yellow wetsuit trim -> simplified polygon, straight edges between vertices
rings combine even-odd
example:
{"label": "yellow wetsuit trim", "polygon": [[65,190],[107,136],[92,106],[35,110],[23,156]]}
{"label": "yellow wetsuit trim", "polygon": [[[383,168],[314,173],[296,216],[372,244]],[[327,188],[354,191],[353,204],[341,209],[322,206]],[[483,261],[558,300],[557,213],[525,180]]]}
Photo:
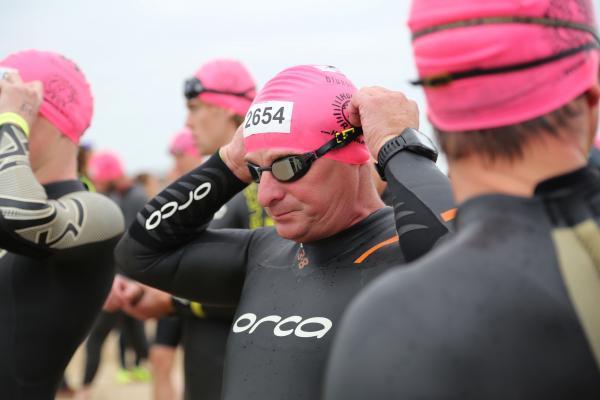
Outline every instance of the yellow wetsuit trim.
{"label": "yellow wetsuit trim", "polygon": [[11,112],[6,112],[1,114],[0,115],[0,125],[6,124],[8,123],[13,124],[17,126],[24,132],[26,136],[29,136],[30,129],[28,123],[23,117],[18,114]]}
{"label": "yellow wetsuit trim", "polygon": [[558,257],[560,269],[571,300],[573,304],[597,364],[600,368],[600,314],[597,309],[600,302],[600,228],[594,220],[590,219],[572,227],[555,229],[552,233]]}
{"label": "yellow wetsuit trim", "polygon": [[205,312],[201,303],[195,302],[191,302],[190,305],[190,309],[194,315],[200,318],[205,318],[206,316]]}

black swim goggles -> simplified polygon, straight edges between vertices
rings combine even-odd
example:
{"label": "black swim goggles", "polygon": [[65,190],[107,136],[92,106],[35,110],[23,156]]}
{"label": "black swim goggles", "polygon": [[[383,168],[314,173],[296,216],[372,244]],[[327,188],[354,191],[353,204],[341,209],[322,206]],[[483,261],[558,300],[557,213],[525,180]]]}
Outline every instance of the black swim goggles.
{"label": "black swim goggles", "polygon": [[298,180],[308,172],[313,162],[332,150],[341,148],[347,145],[353,141],[363,133],[361,127],[355,127],[339,132],[335,132],[335,137],[320,147],[315,151],[297,155],[290,155],[281,157],[274,160],[270,167],[261,167],[250,162],[246,162],[254,183],[259,183],[263,172],[270,171],[275,179],[281,182],[292,182]]}
{"label": "black swim goggles", "polygon": [[184,94],[187,100],[194,99],[202,93],[211,93],[228,95],[246,98],[249,100],[253,100],[253,97],[251,97],[251,93],[256,90],[254,86],[242,92],[238,92],[224,91],[213,89],[206,88],[198,78],[194,77],[186,80],[184,84]]}

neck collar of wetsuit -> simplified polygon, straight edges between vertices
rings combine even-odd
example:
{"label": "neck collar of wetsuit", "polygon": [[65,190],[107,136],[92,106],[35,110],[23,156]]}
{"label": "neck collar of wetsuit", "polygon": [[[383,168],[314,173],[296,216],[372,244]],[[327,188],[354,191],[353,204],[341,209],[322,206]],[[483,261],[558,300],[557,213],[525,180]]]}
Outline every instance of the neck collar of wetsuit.
{"label": "neck collar of wetsuit", "polygon": [[512,218],[518,218],[522,221],[529,220],[534,223],[536,219],[543,218],[542,213],[543,209],[540,206],[541,202],[539,199],[522,197],[499,194],[486,194],[469,199],[460,205],[458,209],[454,224],[457,231],[464,229],[473,224],[483,223],[490,220],[505,221]]}
{"label": "neck collar of wetsuit", "polygon": [[85,191],[84,185],[78,180],[67,180],[63,181],[59,181],[45,184],[43,186],[49,199],[57,199],[69,193],[79,191]]}
{"label": "neck collar of wetsuit", "polygon": [[568,196],[573,193],[584,193],[599,187],[600,185],[600,170],[591,166],[587,166],[566,174],[554,177],[539,183],[535,189],[535,196],[549,197],[553,198],[558,197]]}
{"label": "neck collar of wetsuit", "polygon": [[302,244],[311,263],[324,264],[336,257],[356,249],[362,243],[366,242],[379,235],[389,228],[390,221],[393,221],[393,210],[389,207],[384,207],[377,210],[361,221],[344,230],[332,236],[312,242]]}
{"label": "neck collar of wetsuit", "polygon": [[[588,193],[592,194],[600,192],[600,171],[592,167],[585,167],[566,174],[554,177],[539,183],[536,188],[534,197],[530,198],[497,194],[483,195],[467,200],[459,207],[455,221],[456,230],[464,229],[468,225],[481,221],[495,219],[499,221],[506,221],[510,219],[517,219],[520,223],[537,225],[542,221],[547,220],[549,215],[555,224],[559,223],[556,218],[564,219],[564,215],[568,214],[568,221],[559,222],[562,224],[574,224],[586,218],[589,214],[589,208],[584,204]],[[553,210],[554,205],[558,206],[558,210]]]}

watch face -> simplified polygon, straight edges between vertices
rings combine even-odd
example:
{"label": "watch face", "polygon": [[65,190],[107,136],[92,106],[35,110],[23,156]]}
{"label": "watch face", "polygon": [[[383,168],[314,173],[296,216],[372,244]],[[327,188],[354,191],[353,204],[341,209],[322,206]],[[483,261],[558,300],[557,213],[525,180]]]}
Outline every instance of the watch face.
{"label": "watch face", "polygon": [[433,141],[433,140],[423,133],[417,130],[414,129],[410,130],[414,133],[414,137],[419,144],[425,147],[430,148],[437,151],[437,148]]}
{"label": "watch face", "polygon": [[405,150],[420,155],[429,159],[436,163],[438,155],[437,149],[433,142],[430,138],[413,128],[407,128],[398,136],[397,136],[385,143],[378,153],[377,163],[375,164],[377,171],[384,182],[385,178],[384,170],[389,159],[399,152]]}

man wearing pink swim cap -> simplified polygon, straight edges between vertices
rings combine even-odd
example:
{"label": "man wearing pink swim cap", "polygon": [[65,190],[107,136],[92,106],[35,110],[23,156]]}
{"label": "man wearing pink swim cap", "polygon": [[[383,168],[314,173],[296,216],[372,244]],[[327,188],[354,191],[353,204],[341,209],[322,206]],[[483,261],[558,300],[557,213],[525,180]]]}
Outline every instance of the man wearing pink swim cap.
{"label": "man wearing pink swim cap", "polygon": [[[221,399],[222,377],[226,343],[235,308],[231,307],[213,309],[209,306],[176,297],[144,286],[141,300],[137,295],[143,288],[139,283],[129,282],[123,298],[128,305],[122,309],[139,319],[158,318],[174,312],[183,319],[182,339],[185,356],[184,370],[186,399]],[[192,132],[198,154],[207,158],[231,140],[238,125],[242,122],[255,94],[254,81],[247,69],[239,61],[226,59],[208,61],[185,83],[184,92],[188,108],[187,126]],[[251,229],[274,225],[272,220],[257,201],[257,185],[250,185],[225,204],[216,212],[210,225],[210,229],[232,228]],[[186,153],[191,152],[190,141],[185,139]],[[169,387],[156,382],[159,392],[164,393],[162,389]],[[166,337],[165,343],[171,344],[177,341]],[[179,261],[171,258],[174,268]],[[184,154],[185,158],[191,161],[189,154]],[[136,300],[135,304],[129,304],[131,299]],[[164,324],[158,324],[161,331]],[[171,333],[177,329],[168,329]],[[166,376],[163,369],[160,374]]]}
{"label": "man wearing pink swim cap", "polygon": [[[404,250],[408,245],[422,250],[425,246],[413,240],[414,232],[428,231],[428,244],[433,243],[447,232],[439,211],[425,206],[407,184],[406,222],[400,217],[396,233],[392,209],[383,206],[371,179],[370,157],[359,131],[349,123],[348,109],[355,87],[346,76],[332,66],[304,65],[286,69],[272,78],[257,95],[234,139],[199,168],[181,178],[148,203],[119,245],[116,254],[119,265],[129,276],[150,285],[213,307],[238,306],[229,337],[223,387],[223,399],[319,399],[326,356],[340,317],[347,303],[364,285],[392,265],[419,255]],[[276,228],[214,230],[205,228],[213,213],[253,179],[258,185],[258,200],[274,219]],[[433,204],[452,203],[448,184],[444,180],[442,193],[437,192]],[[435,151],[415,156],[434,166]]]}
{"label": "man wearing pink swim cap", "polygon": [[89,86],[81,72],[73,62],[56,53],[29,50],[15,53],[0,61],[0,67],[9,69],[0,80],[0,245],[0,311],[0,394],[5,399],[53,399],[67,363],[89,330],[100,309],[109,290],[114,274],[112,251],[124,228],[123,216],[115,203],[100,194],[87,192],[77,178],[77,142],[92,120],[92,98]]}
{"label": "man wearing pink swim cap", "polygon": [[[330,357],[325,394],[326,400],[384,399],[600,399],[600,228],[600,171],[586,162],[597,126],[600,93],[598,39],[590,0],[413,0],[409,24],[413,33],[413,48],[420,77],[415,83],[425,86],[429,116],[446,156],[458,209],[454,235],[409,268],[394,269],[371,284],[353,302],[345,316]],[[354,96],[352,113],[360,118],[372,154],[386,163],[385,170],[390,185],[400,152],[390,158],[383,154],[405,135],[395,136],[410,126],[411,104],[383,88],[367,88]]]}
{"label": "man wearing pink swim cap", "polygon": [[169,146],[169,152],[173,159],[174,163],[172,171],[173,180],[184,174],[189,172],[199,166],[202,162],[202,158],[197,149],[193,134],[189,129],[185,128],[174,135]]}
{"label": "man wearing pink swim cap", "polygon": [[193,76],[185,81],[184,90],[188,112],[186,124],[193,133],[198,150],[202,156],[210,156],[219,148],[230,142],[237,128],[241,123],[256,93],[256,85],[250,73],[243,64],[236,60],[226,59],[216,59],[203,64]]}
{"label": "man wearing pink swim cap", "polygon": [[[184,374],[186,399],[221,399],[223,369],[226,343],[235,308],[231,307],[220,307],[216,310],[206,305],[171,296],[156,290],[145,288],[143,298],[135,304],[130,305],[125,309],[137,318],[162,317],[167,312],[174,312],[183,318],[182,342],[185,355]],[[255,95],[255,83],[246,67],[238,61],[229,59],[216,59],[203,64],[195,74],[185,82],[183,93],[187,101],[188,113],[186,124],[192,133],[197,151],[200,156],[208,158],[220,148],[228,143],[241,123]],[[257,185],[249,185],[225,204],[216,212],[210,225],[211,229],[231,228],[252,229],[274,225],[272,220],[257,201]],[[129,294],[136,293],[134,285],[130,285]],[[189,140],[186,140],[186,151],[190,153]]]}

